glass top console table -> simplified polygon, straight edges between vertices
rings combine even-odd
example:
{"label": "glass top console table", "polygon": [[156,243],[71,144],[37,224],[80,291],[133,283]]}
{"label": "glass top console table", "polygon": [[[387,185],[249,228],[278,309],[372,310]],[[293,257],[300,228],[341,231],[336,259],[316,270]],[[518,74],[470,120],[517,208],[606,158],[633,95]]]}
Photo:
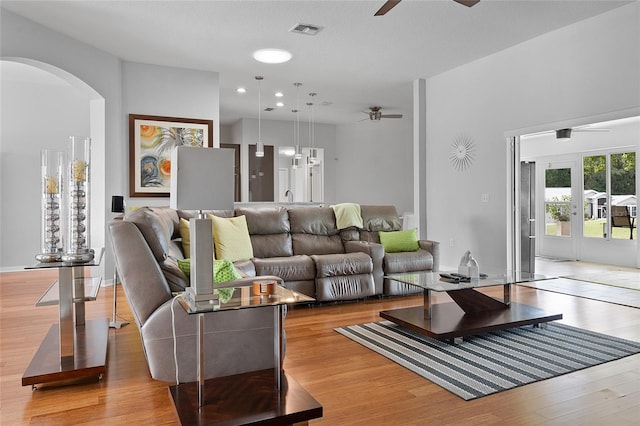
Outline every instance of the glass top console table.
{"label": "glass top console table", "polygon": [[[456,342],[466,336],[527,325],[542,325],[549,321],[562,319],[562,313],[550,313],[532,306],[511,302],[511,284],[547,279],[544,275],[521,272],[507,272],[498,274],[490,274],[483,278],[455,283],[444,281],[438,272],[422,272],[391,274],[385,276],[385,278],[418,287],[423,288],[423,306],[385,311],[380,312],[381,317],[420,333],[439,340],[452,340]],[[476,290],[481,288],[503,286],[501,301]],[[433,291],[447,293],[454,302],[432,304],[431,295]]]}
{"label": "glass top console table", "polygon": [[94,251],[94,259],[84,263],[72,263],[60,262],[40,263],[24,268],[29,270],[40,269],[58,269],[58,279],[44,293],[36,303],[36,306],[59,305],[59,322],[51,327],[22,377],[22,386],[30,385],[34,388],[38,384],[89,376],[97,376],[101,378],[106,371],[106,359],[108,336],[108,318],[85,321],[85,302],[96,299],[101,283],[101,277],[85,277],[85,268],[99,265],[104,252],[103,248]]}

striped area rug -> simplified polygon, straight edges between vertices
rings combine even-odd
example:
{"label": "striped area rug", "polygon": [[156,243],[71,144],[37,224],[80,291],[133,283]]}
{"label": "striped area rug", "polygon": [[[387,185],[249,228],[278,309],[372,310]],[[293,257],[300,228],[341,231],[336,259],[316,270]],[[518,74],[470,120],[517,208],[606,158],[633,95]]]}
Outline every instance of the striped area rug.
{"label": "striped area rug", "polygon": [[465,337],[463,343],[455,345],[426,337],[388,321],[336,328],[337,332],[390,359],[464,399],[469,400],[571,372],[635,354],[640,352],[640,342],[634,342],[553,322],[549,323],[547,328],[522,327],[476,336]]}

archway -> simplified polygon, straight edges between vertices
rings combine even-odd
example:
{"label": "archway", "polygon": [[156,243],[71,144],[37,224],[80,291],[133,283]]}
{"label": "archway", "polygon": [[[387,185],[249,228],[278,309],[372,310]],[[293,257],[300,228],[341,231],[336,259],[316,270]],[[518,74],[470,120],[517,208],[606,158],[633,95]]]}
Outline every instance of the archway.
{"label": "archway", "polygon": [[2,84],[2,177],[1,181],[2,203],[0,207],[2,242],[2,270],[21,269],[24,265],[32,263],[39,246],[40,201],[39,196],[40,162],[40,150],[44,148],[66,149],[69,135],[89,135],[92,139],[91,192],[91,246],[96,247],[105,247],[105,99],[95,90],[73,74],[52,65],[27,58],[11,57],[1,57],[0,61]]}

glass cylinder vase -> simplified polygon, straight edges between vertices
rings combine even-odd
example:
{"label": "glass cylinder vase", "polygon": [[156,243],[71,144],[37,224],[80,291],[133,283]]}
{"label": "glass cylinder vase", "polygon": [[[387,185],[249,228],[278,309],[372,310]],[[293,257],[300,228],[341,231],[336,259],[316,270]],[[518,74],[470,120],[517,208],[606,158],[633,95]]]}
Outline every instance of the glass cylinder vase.
{"label": "glass cylinder vase", "polygon": [[40,253],[34,257],[40,262],[57,262],[61,260],[63,254],[61,217],[63,172],[65,160],[64,152],[46,149],[42,149],[41,154],[41,233]]}
{"label": "glass cylinder vase", "polygon": [[87,262],[93,260],[94,254],[90,247],[90,187],[89,183],[90,171],[90,156],[91,140],[87,137],[80,137],[70,136],[70,142],[71,146],[67,168],[67,239],[65,253],[62,257],[62,261],[76,263]]}

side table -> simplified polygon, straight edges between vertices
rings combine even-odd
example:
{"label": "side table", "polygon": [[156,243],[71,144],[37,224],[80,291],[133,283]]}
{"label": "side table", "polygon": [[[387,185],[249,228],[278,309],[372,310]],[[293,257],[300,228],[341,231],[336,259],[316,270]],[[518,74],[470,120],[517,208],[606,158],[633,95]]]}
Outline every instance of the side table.
{"label": "side table", "polygon": [[[322,416],[322,406],[298,384],[282,370],[282,359],[283,309],[285,305],[290,304],[314,302],[314,299],[276,284],[273,294],[266,295],[255,295],[251,286],[235,288],[232,297],[228,300],[216,303],[198,302],[194,305],[190,304],[181,296],[178,301],[188,314],[197,315],[197,345],[196,349],[198,366],[197,375],[197,382],[180,384],[170,386],[169,391],[178,415],[182,424],[218,424],[222,421],[226,424],[247,424],[255,422],[262,424],[291,424],[305,421]],[[249,309],[274,309],[274,353],[275,367],[271,369],[206,380],[204,376],[204,315],[226,310]],[[245,401],[240,410],[238,406],[239,401]]]}
{"label": "side table", "polygon": [[80,264],[74,264],[62,262],[38,263],[25,269],[58,269],[58,280],[53,283],[36,303],[36,306],[59,305],[59,322],[51,327],[22,377],[22,386],[31,385],[35,391],[37,384],[97,375],[100,379],[106,371],[106,360],[109,324],[108,318],[85,321],[85,302],[96,299],[101,283],[101,278],[84,277],[84,267],[99,265],[105,249],[96,250],[93,261]]}

